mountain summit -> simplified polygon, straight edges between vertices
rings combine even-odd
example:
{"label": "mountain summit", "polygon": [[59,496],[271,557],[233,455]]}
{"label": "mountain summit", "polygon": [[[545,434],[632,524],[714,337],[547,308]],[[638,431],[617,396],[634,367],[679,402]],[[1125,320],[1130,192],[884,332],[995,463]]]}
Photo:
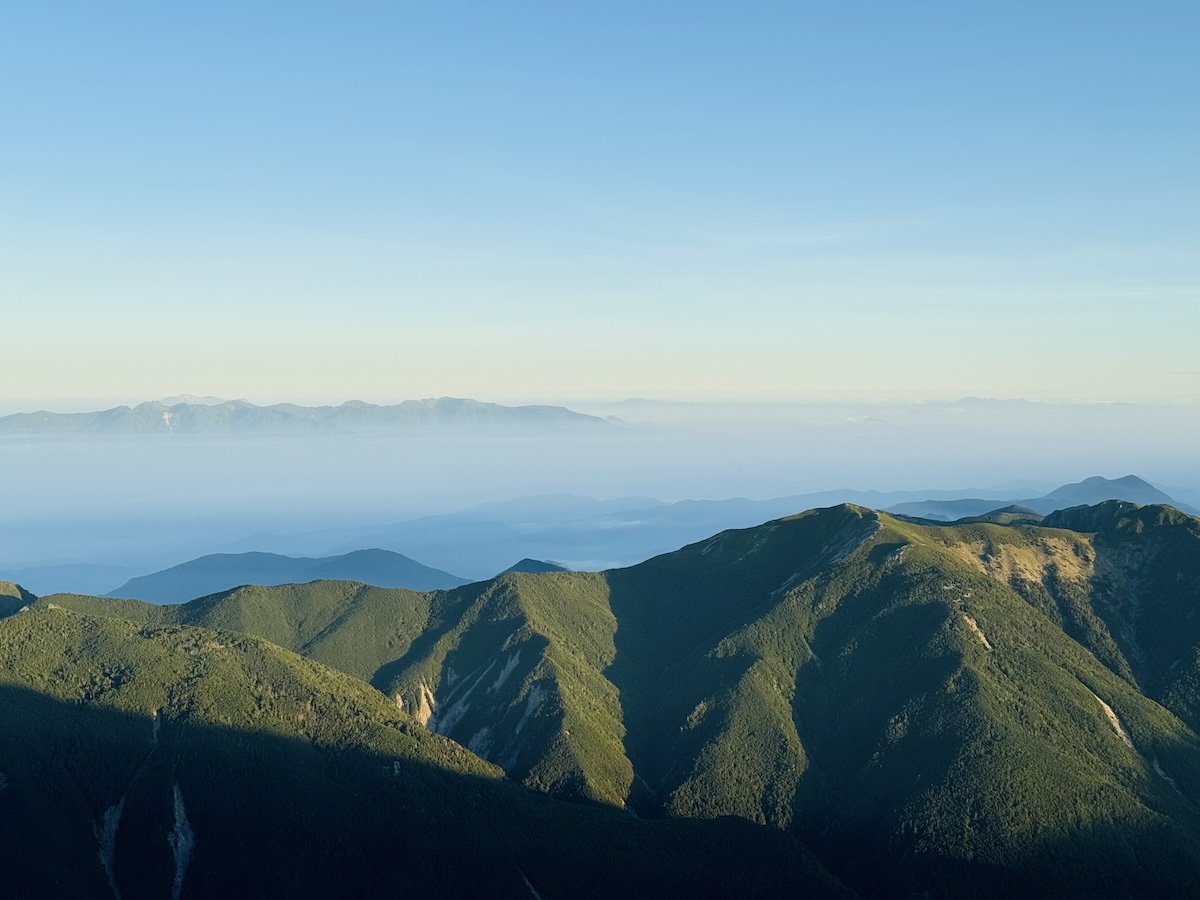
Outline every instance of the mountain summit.
{"label": "mountain summit", "polygon": [[1143,505],[1157,504],[1178,505],[1175,500],[1140,477],[1131,474],[1115,479],[1108,479],[1101,476],[1092,476],[1080,482],[1064,485],[1033,502],[1043,506],[1041,511],[1048,512],[1044,507],[1050,503],[1060,504],[1054,508],[1062,509],[1069,506],[1092,505],[1109,500],[1123,500]]}

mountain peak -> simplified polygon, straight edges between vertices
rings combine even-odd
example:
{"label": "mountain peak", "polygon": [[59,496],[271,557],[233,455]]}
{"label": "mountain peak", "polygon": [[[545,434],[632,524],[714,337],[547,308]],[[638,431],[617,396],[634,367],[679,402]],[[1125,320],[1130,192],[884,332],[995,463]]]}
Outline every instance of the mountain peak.
{"label": "mountain peak", "polygon": [[1073,499],[1077,497],[1085,498],[1080,503],[1092,504],[1111,499],[1128,500],[1142,504],[1151,503],[1170,503],[1175,502],[1170,497],[1133,473],[1119,478],[1111,479],[1097,475],[1086,478],[1079,482],[1062,485],[1041,499]]}
{"label": "mountain peak", "polygon": [[524,558],[499,574],[521,573],[534,574],[540,574],[552,572],[564,572],[569,570],[565,567],[549,561],[537,560],[530,558]]}
{"label": "mountain peak", "polygon": [[1052,512],[1043,519],[1041,524],[1046,527],[1059,528],[1086,533],[1091,533],[1100,531],[1140,508],[1138,504],[1126,500],[1110,499],[1091,505],[1080,505],[1057,510]]}

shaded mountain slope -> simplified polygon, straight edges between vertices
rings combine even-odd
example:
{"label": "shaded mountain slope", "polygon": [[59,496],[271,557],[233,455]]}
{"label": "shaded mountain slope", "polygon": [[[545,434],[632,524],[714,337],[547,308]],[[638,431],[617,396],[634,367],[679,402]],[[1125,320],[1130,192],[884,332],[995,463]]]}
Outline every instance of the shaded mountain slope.
{"label": "shaded mountain slope", "polygon": [[612,635],[615,629],[603,576],[593,573],[554,573],[538,576],[516,573],[446,592],[420,593],[332,581],[273,587],[248,586],[178,605],[155,605],[140,601],[57,595],[37,601],[41,609],[56,605],[89,614],[154,625],[183,624],[254,634],[368,681],[421,721],[489,758],[502,759],[509,774],[536,788],[621,805],[633,774],[622,752],[620,716],[615,689],[602,673],[613,657]]}
{"label": "shaded mountain slope", "polygon": [[1091,652],[1111,670],[1134,687],[1171,709],[1194,728],[1200,725],[1196,696],[1196,658],[1200,648],[1200,521],[1169,506],[1144,506],[1117,500],[1057,511],[1042,519],[1038,527],[930,527],[926,532],[975,568],[1015,591]]}
{"label": "shaded mountain slope", "polygon": [[371,549],[354,551],[340,556],[317,558],[291,557],[259,552],[232,554],[213,554],[192,560],[159,572],[134,578],[108,594],[113,597],[140,599],[158,603],[180,602],[230,589],[242,585],[277,585],[326,579],[357,581],[383,587],[398,587],[425,591],[443,589],[467,583],[466,579],[429,567],[401,554],[385,550]]}
{"label": "shaded mountain slope", "polygon": [[1200,747],[1189,697],[1195,697],[1196,521],[1173,509],[1114,504],[1060,513],[1036,525],[1025,517],[951,525],[914,522],[852,506],[830,508],[721,534],[634,567],[602,573],[515,574],[430,595],[325,584],[241,590],[156,612],[142,605],[82,598],[43,599],[131,616],[228,617],[226,627],[254,628],[367,679],[415,717],[495,763],[532,788],[626,806],[643,816],[700,819],[734,816],[796,833],[852,886],[872,896],[1057,894],[1067,896],[1187,894],[1200,884]]}
{"label": "shaded mountain slope", "polygon": [[0,774],[0,855],[7,896],[353,896],[391,896],[398,888],[433,896],[597,896],[791,895],[840,896],[845,894],[794,839],[740,822],[643,822],[602,808],[555,803],[504,782],[495,767],[421,727],[365,684],[255,638],[205,629],[143,626],[43,607],[0,621]]}
{"label": "shaded mountain slope", "polygon": [[[1070,892],[1112,889],[1096,873],[1123,878],[1130,890],[1193,884],[1198,870],[1192,829],[1200,781],[1200,744],[1190,729],[1105,667],[1030,604],[958,555],[977,536],[957,530],[950,544],[928,529],[843,507],[716,538],[611,576],[617,620],[635,627],[618,629],[612,678],[622,693],[631,760],[648,789],[639,805],[689,817],[734,814],[798,829],[858,888],[871,893],[928,889],[932,876],[964,893],[981,863],[996,869],[990,891],[1031,890],[1036,878]],[[1106,703],[1132,735],[1134,753],[1108,721]],[[1013,529],[984,525],[977,528],[999,544]]]}
{"label": "shaded mountain slope", "polygon": [[[1113,501],[1091,508],[1065,510],[1051,516],[1046,523],[1087,532],[1094,556],[1084,582],[1075,584],[1073,595],[1086,598],[1088,610],[1106,626],[1134,685],[1175,712],[1195,729],[1200,729],[1200,520],[1165,506],[1138,507]],[[1106,644],[1089,639],[1082,642],[1100,656]]]}
{"label": "shaded mountain slope", "polygon": [[26,605],[35,601],[36,597],[17,584],[6,581],[0,581],[0,619],[11,615]]}

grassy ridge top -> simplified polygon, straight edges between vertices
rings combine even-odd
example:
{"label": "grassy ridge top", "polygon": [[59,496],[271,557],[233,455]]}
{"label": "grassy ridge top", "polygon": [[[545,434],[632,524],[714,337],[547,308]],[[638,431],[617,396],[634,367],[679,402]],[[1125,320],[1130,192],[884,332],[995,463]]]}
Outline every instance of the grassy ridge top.
{"label": "grassy ridge top", "polygon": [[0,675],[6,682],[28,686],[51,698],[92,704],[142,716],[255,729],[332,745],[370,747],[401,757],[419,756],[445,768],[496,778],[502,772],[469,754],[453,742],[414,727],[411,719],[362,681],[249,634],[94,616],[50,604],[4,619],[0,645]]}
{"label": "grassy ridge top", "polygon": [[91,615],[154,625],[189,625],[256,635],[278,645],[303,654],[368,682],[380,667],[403,653],[409,643],[426,629],[431,613],[446,603],[442,592],[422,593],[401,589],[385,589],[346,581],[319,581],[301,584],[270,587],[244,586],[180,604],[162,605],[141,601],[58,594],[38,601],[38,607],[60,606]]}

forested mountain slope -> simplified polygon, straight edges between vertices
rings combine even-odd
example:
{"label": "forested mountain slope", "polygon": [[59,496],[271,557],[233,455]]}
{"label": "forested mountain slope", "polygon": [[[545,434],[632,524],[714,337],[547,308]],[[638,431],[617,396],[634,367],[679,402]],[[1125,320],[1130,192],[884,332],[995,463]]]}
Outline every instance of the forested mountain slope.
{"label": "forested mountain slope", "polygon": [[793,838],[741,822],[640,821],[608,809],[555,802],[503,781],[500,771],[451,741],[425,730],[365,683],[247,635],[188,627],[140,625],[47,605],[0,620],[0,858],[5,897],[375,897],[414,892],[427,896],[619,896],[693,896],[712,890],[728,895],[786,896],[798,889],[823,897],[846,894]]}
{"label": "forested mountain slope", "polygon": [[514,574],[432,595],[336,583],[244,589],[165,609],[84,598],[54,598],[55,603],[140,621],[174,621],[250,631],[369,681],[417,720],[468,747],[534,789],[630,808],[642,816],[699,819],[735,816],[795,833],[850,885],[869,895],[1057,893],[1078,896],[1189,892],[1200,886],[1200,741],[1195,733],[1200,581],[1200,523],[1174,509],[1116,502],[1061,512],[1035,525],[1025,518],[946,525],[910,521],[852,506],[830,508],[719,535],[634,567],[602,573]]}

